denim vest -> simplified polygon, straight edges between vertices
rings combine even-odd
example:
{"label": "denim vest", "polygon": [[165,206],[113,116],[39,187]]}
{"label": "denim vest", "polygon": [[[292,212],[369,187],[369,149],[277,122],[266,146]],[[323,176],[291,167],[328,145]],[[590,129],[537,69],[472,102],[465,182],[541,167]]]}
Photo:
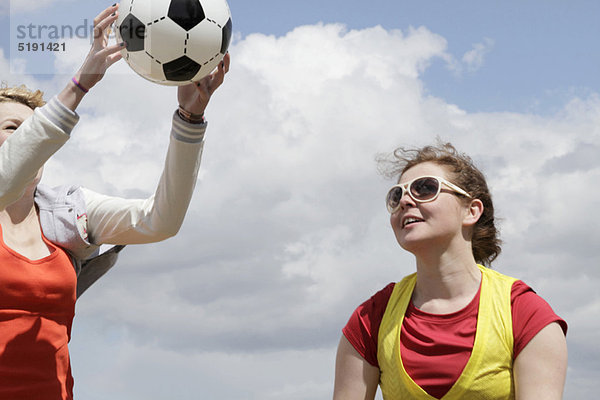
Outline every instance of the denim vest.
{"label": "denim vest", "polygon": [[41,227],[44,235],[48,240],[66,250],[70,256],[77,276],[77,298],[111,268],[115,265],[119,252],[126,246],[122,245],[114,246],[100,255],[99,246],[89,243],[87,235],[87,218],[85,200],[80,187],[67,185],[54,188],[50,188],[44,185],[38,185],[35,195],[35,202],[38,207]]}

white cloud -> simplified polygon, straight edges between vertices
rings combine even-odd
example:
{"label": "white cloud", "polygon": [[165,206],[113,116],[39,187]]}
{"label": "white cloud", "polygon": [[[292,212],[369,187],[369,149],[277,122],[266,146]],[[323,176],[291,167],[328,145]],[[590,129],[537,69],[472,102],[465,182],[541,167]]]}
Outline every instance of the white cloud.
{"label": "white cloud", "polygon": [[484,38],[482,42],[473,44],[471,50],[465,52],[459,60],[454,55],[446,54],[442,57],[445,62],[448,69],[453,72],[456,76],[460,76],[465,70],[468,72],[474,72],[480,69],[484,64],[485,58],[492,50],[495,42],[489,38]]}
{"label": "white cloud", "polygon": [[[440,135],[471,155],[483,168],[492,186],[506,247],[495,268],[521,278],[538,290],[571,325],[570,347],[589,348],[589,333],[600,329],[599,319],[582,317],[597,312],[598,256],[594,248],[599,238],[594,221],[599,170],[592,153],[600,147],[600,101],[596,95],[571,101],[557,114],[545,117],[521,113],[470,113],[422,92],[421,74],[435,58],[450,59],[445,39],[423,28],[389,32],[380,27],[350,32],[340,25],[301,26],[283,37],[253,34],[232,44],[232,70],[207,109],[209,127],[200,180],[184,227],[176,238],[151,246],[131,246],[124,252],[119,266],[85,294],[78,305],[72,344],[77,390],[82,398],[163,399],[159,383],[165,379],[185,397],[206,388],[225,391],[206,398],[259,398],[322,399],[332,387],[334,354],[340,331],[354,307],[389,282],[413,271],[413,258],[398,248],[388,223],[383,198],[390,183],[377,175],[374,156],[400,145],[423,145]],[[136,77],[122,61],[94,88],[79,109],[82,119],[71,140],[46,167],[46,183],[78,182],[111,195],[148,195],[157,181],[167,143],[169,120],[176,105],[174,89],[156,86]],[[492,43],[485,42],[462,61],[471,66],[479,66]],[[49,94],[60,89],[70,76],[40,83]],[[577,381],[577,390],[569,380],[567,393],[599,387],[590,380]],[[578,372],[598,363],[571,357],[571,368]],[[77,69],[75,58],[59,62],[64,69]],[[0,57],[0,72],[6,72],[6,61]]]}
{"label": "white cloud", "polygon": [[485,56],[492,50],[494,44],[493,40],[489,38],[485,38],[483,42],[474,44],[472,49],[465,53],[462,58],[462,61],[465,65],[468,71],[475,71],[482,67],[484,60]]}

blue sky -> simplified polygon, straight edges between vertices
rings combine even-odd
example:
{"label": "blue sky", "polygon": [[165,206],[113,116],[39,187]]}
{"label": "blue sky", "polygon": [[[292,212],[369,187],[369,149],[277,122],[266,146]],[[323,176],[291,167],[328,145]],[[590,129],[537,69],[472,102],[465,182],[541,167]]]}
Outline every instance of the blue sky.
{"label": "blue sky", "polygon": [[543,113],[547,107],[554,109],[562,103],[570,93],[600,88],[600,54],[594,38],[600,38],[600,26],[597,19],[600,14],[600,3],[592,0],[556,1],[482,1],[472,0],[450,1],[400,1],[378,0],[369,1],[317,0],[301,1],[254,1],[234,0],[229,3],[236,14],[236,26],[243,34],[258,32],[280,35],[301,24],[341,22],[353,30],[382,24],[385,29],[404,29],[409,26],[425,26],[447,39],[449,53],[462,54],[484,38],[491,38],[494,42],[494,50],[486,59],[485,67],[472,74],[463,74],[459,79],[450,75],[441,63],[434,63],[424,76],[428,91],[473,111],[486,111],[502,109],[509,111],[521,110],[535,100],[541,103],[535,111]]}
{"label": "blue sky", "polygon": [[[331,397],[336,346],[341,328],[354,308],[376,291],[414,271],[414,259],[397,247],[382,200],[391,183],[377,174],[374,156],[400,145],[418,146],[441,136],[472,156],[487,176],[500,222],[504,249],[494,267],[533,286],[569,324],[569,368],[565,399],[595,398],[599,390],[600,346],[596,338],[600,325],[598,232],[600,129],[600,1],[480,1],[230,0],[235,37],[231,47],[232,69],[207,110],[209,126],[197,189],[179,236],[155,245],[127,247],[117,267],[88,291],[78,304],[71,348],[78,399],[155,400],[201,393],[208,399],[313,400]],[[149,196],[160,173],[171,116],[176,106],[174,90],[145,82],[121,62],[87,95],[78,110],[82,118],[67,145],[45,166],[45,184],[77,183],[103,193],[120,196]],[[90,47],[84,40],[67,42],[73,51],[51,58],[66,74],[11,73],[9,54],[10,20],[6,0],[0,0],[0,75],[3,80],[42,88],[50,96],[64,87]],[[110,2],[94,0],[16,0],[20,10],[36,4],[18,18],[74,25],[93,17]],[[573,197],[583,188],[590,190],[585,196]]]}
{"label": "blue sky", "polygon": [[[234,18],[234,29],[243,35],[259,32],[279,36],[300,25],[320,23],[343,23],[350,29],[360,29],[380,25],[387,29],[405,29],[409,26],[425,26],[448,41],[448,51],[453,54],[464,54],[474,44],[488,38],[493,41],[493,51],[486,56],[485,65],[474,73],[451,74],[443,63],[435,59],[422,78],[427,90],[470,111],[518,111],[526,108],[531,112],[543,113],[555,111],[573,94],[585,95],[600,88],[600,56],[594,38],[600,37],[600,24],[596,23],[600,11],[600,3],[594,0],[504,1],[485,1],[469,0],[449,2],[427,0],[421,1],[400,1],[378,0],[367,1],[319,0],[296,1],[282,0],[231,0],[230,5]],[[75,9],[79,21],[84,18],[92,18],[96,9],[102,8],[106,2],[94,0],[76,3],[64,0],[49,10],[43,9],[44,21],[73,21]],[[8,16],[1,16],[0,22],[3,32],[0,42],[3,49],[8,47]],[[60,12],[60,8],[72,10],[65,14]],[[323,54],[323,63],[327,62],[327,55]]]}

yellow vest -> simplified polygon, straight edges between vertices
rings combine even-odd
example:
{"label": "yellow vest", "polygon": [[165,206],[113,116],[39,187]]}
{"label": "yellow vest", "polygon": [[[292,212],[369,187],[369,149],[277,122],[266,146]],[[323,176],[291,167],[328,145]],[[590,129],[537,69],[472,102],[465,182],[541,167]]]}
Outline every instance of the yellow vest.
{"label": "yellow vest", "polygon": [[[461,375],[442,400],[477,400],[514,399],[513,360],[513,339],[511,305],[511,289],[515,279],[479,265],[482,275],[481,292],[474,346],[470,357]],[[431,400],[436,399],[427,393],[413,381],[404,368],[400,352],[400,334],[405,312],[411,299],[416,282],[416,273],[406,277],[394,287],[381,323],[378,338],[378,349],[377,353],[380,370],[380,385],[384,400]]]}

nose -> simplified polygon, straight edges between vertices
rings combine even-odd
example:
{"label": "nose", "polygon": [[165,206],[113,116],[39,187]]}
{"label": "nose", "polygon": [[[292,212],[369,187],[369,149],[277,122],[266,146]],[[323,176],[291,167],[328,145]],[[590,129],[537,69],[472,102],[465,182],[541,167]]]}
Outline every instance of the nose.
{"label": "nose", "polygon": [[400,205],[401,206],[397,209],[400,210],[404,210],[407,208],[416,206],[415,202],[410,195],[407,190],[405,191],[404,191],[399,203]]}

